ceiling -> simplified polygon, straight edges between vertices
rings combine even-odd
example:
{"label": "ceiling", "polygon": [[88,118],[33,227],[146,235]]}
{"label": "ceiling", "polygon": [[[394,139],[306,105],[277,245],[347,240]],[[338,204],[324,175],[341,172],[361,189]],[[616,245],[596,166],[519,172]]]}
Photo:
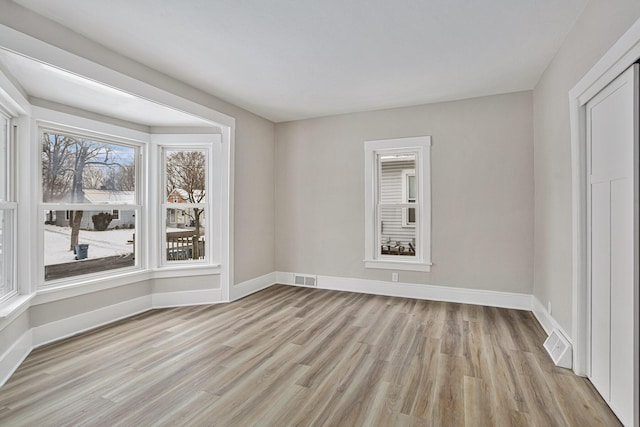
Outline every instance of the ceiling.
{"label": "ceiling", "polygon": [[350,112],[405,106],[532,89],[551,60],[588,0],[321,0],[183,0],[14,0],[15,2],[131,59],[276,122]]}

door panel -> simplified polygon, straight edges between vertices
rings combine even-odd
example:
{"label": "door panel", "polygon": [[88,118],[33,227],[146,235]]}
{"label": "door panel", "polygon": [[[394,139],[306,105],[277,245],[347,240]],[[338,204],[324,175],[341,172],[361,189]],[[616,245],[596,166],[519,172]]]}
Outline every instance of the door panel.
{"label": "door panel", "polygon": [[610,235],[609,182],[593,184],[591,197],[592,203],[591,215],[592,221],[591,239],[592,255],[591,260],[592,295],[591,299],[592,305],[591,328],[592,332],[591,345],[591,381],[606,401],[610,396],[610,331],[611,327],[610,316]]}
{"label": "door panel", "polygon": [[623,84],[617,81],[611,84],[618,85],[614,91],[598,102],[595,102],[591,108],[592,122],[591,130],[592,134],[592,168],[591,173],[593,181],[613,180],[629,176],[633,171],[628,166],[633,154],[633,126],[633,99],[629,96],[633,85],[629,83]]}
{"label": "door panel", "polygon": [[636,228],[635,209],[638,187],[634,180],[637,165],[638,109],[638,65],[636,64],[621,75],[587,103],[587,127],[589,187],[589,271],[591,301],[590,368],[589,379],[624,424],[634,423],[634,406],[638,394],[634,387],[636,365],[634,328],[636,324],[635,304],[637,276],[634,268],[637,255],[635,238]]}
{"label": "door panel", "polygon": [[634,349],[633,342],[633,275],[634,271],[633,246],[633,187],[631,178],[611,182],[611,318],[611,404],[622,414],[633,414],[633,377],[632,373]]}

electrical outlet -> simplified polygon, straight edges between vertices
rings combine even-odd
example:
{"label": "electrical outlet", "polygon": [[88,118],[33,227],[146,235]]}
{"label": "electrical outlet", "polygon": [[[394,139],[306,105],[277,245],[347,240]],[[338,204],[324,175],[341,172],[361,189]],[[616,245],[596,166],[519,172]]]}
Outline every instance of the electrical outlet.
{"label": "electrical outlet", "polygon": [[399,273],[395,272],[393,272],[392,275],[392,281],[394,282],[398,282],[399,278]]}
{"label": "electrical outlet", "polygon": [[552,313],[552,309],[551,302],[549,299],[548,304],[548,312],[550,316]]}

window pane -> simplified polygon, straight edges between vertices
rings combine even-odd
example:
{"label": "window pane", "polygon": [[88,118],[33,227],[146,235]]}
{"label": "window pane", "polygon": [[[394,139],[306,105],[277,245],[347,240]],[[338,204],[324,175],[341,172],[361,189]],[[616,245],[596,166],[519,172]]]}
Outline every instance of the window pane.
{"label": "window pane", "polygon": [[14,285],[12,280],[13,264],[13,243],[12,234],[13,214],[13,210],[0,210],[0,300],[14,291]]}
{"label": "window pane", "polygon": [[7,173],[9,164],[8,161],[8,127],[9,120],[0,112],[0,200],[7,201],[8,197],[7,191],[8,191]]}
{"label": "window pane", "polygon": [[[408,203],[416,203],[416,186],[415,173],[416,172],[412,171],[413,174],[406,173],[407,181],[407,188],[405,192],[407,196],[405,202]],[[414,226],[416,221],[416,212],[415,208],[405,208],[403,215],[405,220],[403,225],[410,226]]]}
{"label": "window pane", "polygon": [[406,209],[407,213],[407,222],[410,224],[415,224],[416,219],[416,215],[415,208],[408,208]]}
{"label": "window pane", "polygon": [[5,287],[6,266],[5,259],[7,247],[8,243],[6,242],[5,211],[0,210],[0,297],[4,295]]}
{"label": "window pane", "polygon": [[205,151],[201,150],[191,150],[187,151],[177,150],[165,150],[166,166],[166,192],[167,202],[172,203],[205,203],[206,183],[206,158]]}
{"label": "window pane", "polygon": [[413,153],[404,153],[393,155],[385,155],[379,156],[379,168],[380,172],[379,191],[379,203],[406,203],[406,200],[403,200],[403,193],[407,192],[407,182],[404,182],[404,177],[407,175],[402,173],[408,170],[415,170],[416,160],[416,155]]}
{"label": "window pane", "polygon": [[135,148],[112,143],[108,143],[71,135],[49,132],[44,132],[42,142],[42,193],[44,202],[88,203],[93,204],[135,204]]}
{"label": "window pane", "polygon": [[407,175],[408,187],[407,195],[408,199],[407,202],[411,203],[415,203],[416,195],[415,174],[411,175]]}
{"label": "window pane", "polygon": [[197,260],[205,258],[206,222],[205,211],[201,208],[181,208],[167,208],[165,231],[166,235],[165,259],[168,261],[176,261]]}
{"label": "window pane", "polygon": [[[416,240],[416,227],[407,228],[403,226],[403,208],[387,207],[381,207],[379,212],[380,248],[380,255],[410,256],[415,256]],[[415,216],[415,208],[411,208],[410,211],[413,210]]]}
{"label": "window pane", "polygon": [[[135,262],[135,210],[120,210],[118,219],[114,219],[111,210],[105,211],[85,211],[45,210],[44,239],[44,250],[45,280],[51,280],[134,266]],[[74,223],[77,227],[77,237],[72,231]]]}

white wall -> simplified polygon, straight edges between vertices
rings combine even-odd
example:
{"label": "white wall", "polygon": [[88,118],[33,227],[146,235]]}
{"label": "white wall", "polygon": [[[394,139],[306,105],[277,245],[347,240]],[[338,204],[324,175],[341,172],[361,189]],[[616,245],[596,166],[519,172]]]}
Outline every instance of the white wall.
{"label": "white wall", "polygon": [[151,285],[149,281],[146,281],[124,286],[59,300],[32,306],[29,310],[31,327],[38,327],[50,323],[62,320],[88,312],[98,310],[104,307],[110,306],[122,303],[126,301],[150,295],[151,291]]}
{"label": "white wall", "polygon": [[31,350],[31,328],[28,312],[22,312],[9,322],[0,322],[0,386],[4,383],[24,359]]}
{"label": "white wall", "polygon": [[431,273],[400,272],[400,282],[418,283],[531,294],[533,275],[533,181],[532,96],[531,91],[444,103],[345,115],[276,124],[276,269],[283,271],[390,281],[392,271],[364,269],[364,178],[363,141],[369,140],[424,135],[432,135],[432,251],[433,265]]}
{"label": "white wall", "polygon": [[274,162],[275,144],[273,123],[246,114],[236,115],[235,191],[234,224],[235,284],[237,284],[275,271],[275,193]]}
{"label": "white wall", "polygon": [[613,44],[640,16],[640,3],[636,0],[591,0],[534,90],[534,162],[535,184],[535,227],[534,296],[545,306],[551,300],[553,316],[569,334],[572,329],[571,311],[572,301],[572,236],[571,213],[571,161],[568,92]]}

